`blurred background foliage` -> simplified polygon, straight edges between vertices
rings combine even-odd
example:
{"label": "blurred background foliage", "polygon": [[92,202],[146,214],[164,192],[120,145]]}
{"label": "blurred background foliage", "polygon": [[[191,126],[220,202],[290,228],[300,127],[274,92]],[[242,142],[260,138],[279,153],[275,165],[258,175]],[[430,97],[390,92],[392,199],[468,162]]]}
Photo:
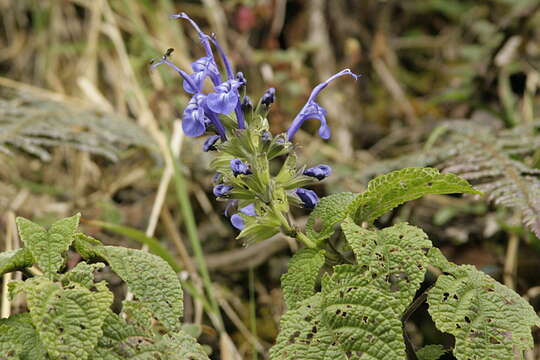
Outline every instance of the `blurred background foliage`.
{"label": "blurred background foliage", "polygon": [[[184,138],[173,127],[187,101],[179,77],[168,69],[149,70],[150,61],[174,47],[172,60],[184,69],[203,52],[189,26],[170,19],[169,14],[185,10],[208,32],[214,32],[236,66],[248,78],[248,92],[255,100],[270,86],[277,88],[277,100],[269,116],[273,132],[284,132],[316,83],[345,67],[363,75],[359,81],[341,81],[325,90],[319,101],[327,109],[333,135],[327,143],[316,136],[316,123],[310,123],[296,138],[303,164],[329,163],[335,174],[315,189],[321,195],[342,191],[362,191],[371,177],[403,166],[452,166],[445,162],[454,155],[468,154],[466,144],[437,127],[460,130],[469,123],[488,129],[493,143],[504,136],[498,132],[522,128],[521,152],[508,152],[506,160],[520,162],[518,175],[532,179],[527,206],[539,222],[540,188],[537,177],[540,160],[538,133],[540,102],[540,3],[536,0],[362,0],[201,0],[0,0],[0,250],[21,246],[14,235],[14,215],[20,215],[44,223],[82,211],[86,232],[107,242],[135,247],[156,238],[200,290],[206,267],[214,283],[214,295],[223,316],[225,337],[217,335],[215,319],[203,312],[200,299],[186,298],[186,321],[202,328],[201,341],[212,347],[214,359],[266,358],[268,347],[273,343],[283,306],[278,282],[297,243],[280,236],[244,249],[235,238],[236,234],[223,215],[223,204],[213,200],[208,164],[212,156],[201,151],[202,139]],[[540,306],[540,241],[522,223],[523,212],[518,208],[498,206],[484,199],[432,196],[404,205],[380,221],[381,227],[402,220],[422,227],[454,262],[473,264],[524,295],[538,310]],[[439,341],[451,346],[452,339],[436,332],[423,307],[406,326],[417,346]],[[17,300],[10,304],[10,312],[21,312],[25,303]],[[173,133],[171,150],[181,160],[173,165],[167,146]],[[538,349],[527,358],[540,358]],[[205,257],[196,256],[201,245]],[[306,214],[297,212],[300,223]]]}

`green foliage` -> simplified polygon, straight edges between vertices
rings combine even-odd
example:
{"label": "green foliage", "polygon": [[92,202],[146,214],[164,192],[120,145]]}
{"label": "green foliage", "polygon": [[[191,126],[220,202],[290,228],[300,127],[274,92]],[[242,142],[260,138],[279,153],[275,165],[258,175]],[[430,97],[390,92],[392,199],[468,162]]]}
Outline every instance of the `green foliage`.
{"label": "green foliage", "polygon": [[[338,194],[322,200],[308,220],[305,233],[315,241],[316,247],[302,250],[292,258],[288,273],[281,278],[288,309],[281,321],[281,331],[270,353],[270,359],[404,359],[414,357],[423,360],[435,360],[449,351],[438,345],[427,346],[415,352],[411,345],[405,343],[404,323],[412,311],[427,297],[430,313],[438,329],[456,336],[454,354],[459,359],[509,359],[532,347],[531,326],[540,325],[540,321],[529,304],[514,292],[470,266],[458,266],[449,262],[439,250],[433,247],[427,235],[420,229],[402,222],[379,231],[368,224],[398,205],[426,194],[480,193],[454,174],[441,174],[435,169],[410,168],[390,173],[371,181],[366,191],[360,195]],[[334,228],[340,221],[345,240],[356,258],[353,264],[337,264],[322,276],[319,293],[314,291],[322,261],[318,248],[334,233]],[[424,278],[428,265],[438,267],[444,272],[429,291],[415,298]]]}
{"label": "green foliage", "polygon": [[526,301],[513,291],[497,282],[487,275],[468,265],[458,266],[454,265],[451,273],[439,276],[435,286],[428,293],[429,312],[438,328],[455,336],[456,340],[454,354],[458,360],[503,359],[515,358],[523,359],[523,352],[533,347],[533,341],[530,330],[530,326],[540,326],[540,320],[533,309]]}
{"label": "green foliage", "polygon": [[313,249],[306,248],[297,252],[289,262],[289,271],[281,277],[284,298],[287,305],[288,309],[294,309],[298,307],[298,303],[309,297],[315,293],[315,285],[321,268],[324,264],[325,260],[324,252]]}
{"label": "green foliage", "polygon": [[372,222],[379,217],[401,204],[421,197],[428,194],[443,194],[462,193],[479,194],[480,192],[471,187],[466,181],[453,174],[440,174],[438,170],[433,168],[405,168],[380,176],[369,182],[367,190],[361,194],[352,202],[348,211],[357,222]]}
{"label": "green foliage", "polygon": [[59,270],[64,263],[64,253],[68,250],[70,246],[79,223],[80,214],[57,221],[47,230],[35,223],[23,218],[17,218],[17,225],[20,236],[26,247],[31,252],[39,267],[43,270],[46,275],[50,277]]}
{"label": "green foliage", "polygon": [[[9,284],[10,294],[25,293],[29,313],[14,315],[7,319],[0,320],[0,357],[27,359],[192,359],[209,359],[195,339],[181,329],[182,304],[183,294],[179,279],[171,267],[161,258],[143,251],[103,245],[97,240],[82,234],[76,234],[79,215],[55,222],[48,231],[29,220],[18,218],[16,223],[26,248],[0,255],[0,265],[4,272],[23,269],[35,264],[44,270],[44,275],[32,277],[24,281],[14,281]],[[94,282],[94,273],[107,265],[102,262],[91,263],[81,262],[67,272],[61,272],[65,267],[65,254],[71,244],[88,261],[105,261],[126,283],[135,296],[135,300],[124,303],[122,317],[109,310],[114,298],[104,281]]]}
{"label": "green foliage", "polygon": [[21,269],[33,265],[34,260],[30,251],[26,248],[19,249],[8,251],[0,253],[0,275],[13,271],[17,269]]}

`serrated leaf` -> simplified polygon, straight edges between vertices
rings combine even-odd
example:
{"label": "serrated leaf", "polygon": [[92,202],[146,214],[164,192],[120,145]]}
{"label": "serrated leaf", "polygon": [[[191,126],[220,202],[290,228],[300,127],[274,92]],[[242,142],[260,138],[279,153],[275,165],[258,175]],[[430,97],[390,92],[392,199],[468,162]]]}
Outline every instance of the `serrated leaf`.
{"label": "serrated leaf", "polygon": [[417,351],[416,354],[418,360],[437,360],[443,355],[449,351],[449,350],[444,349],[443,345],[435,344],[433,345],[427,345]]}
{"label": "serrated leaf", "polygon": [[372,279],[369,286],[374,286],[388,295],[399,300],[400,305],[396,310],[400,315],[411,303],[417,290],[424,279],[428,259],[426,255],[432,245],[426,234],[419,228],[403,223],[397,224],[379,231],[370,231],[355,224],[352,219],[348,218],[341,224],[344,234],[356,257],[357,265],[361,267],[366,275]]}
{"label": "serrated leaf", "polygon": [[16,219],[19,234],[25,245],[30,251],[39,266],[44,272],[46,276],[50,277],[60,269],[64,263],[63,255],[68,249],[72,242],[79,223],[80,213],[76,215],[57,221],[47,231],[39,225],[20,217]]}
{"label": "serrated leaf", "polygon": [[142,302],[146,304],[155,317],[166,327],[171,330],[179,329],[180,325],[179,319],[182,315],[183,309],[183,294],[180,281],[178,277],[171,267],[161,258],[143,251],[125,248],[109,246],[103,246],[100,251],[101,255],[109,264],[114,272],[120,276],[127,284],[130,291]]}
{"label": "serrated leaf", "polygon": [[270,360],[277,360],[304,359],[315,360],[346,360],[359,358],[358,353],[353,355],[358,357],[348,357],[345,352],[341,348],[335,337],[330,330],[321,323],[321,294],[319,293],[301,302],[296,309],[287,311],[283,316],[280,322],[280,331],[275,344],[270,350]]}
{"label": "serrated leaf", "polygon": [[96,291],[92,291],[74,282],[68,288],[63,288],[60,283],[53,282],[44,277],[31,278],[25,282],[25,288],[28,306],[33,323],[38,331],[41,341],[52,359],[87,359],[102,333],[102,324],[113,299],[112,293],[108,290],[105,281],[95,284]]}
{"label": "serrated leaf", "polygon": [[322,324],[330,329],[343,350],[365,353],[368,359],[405,359],[405,348],[402,335],[401,312],[402,305],[399,299],[390,295],[382,288],[370,284],[373,280],[370,272],[364,267],[353,265],[339,265],[334,267],[334,274],[323,279],[322,298]]}
{"label": "serrated leaf", "polygon": [[47,359],[47,354],[39,338],[39,336],[31,321],[30,315],[27,313],[13,315],[6,319],[0,319],[0,358],[10,359],[11,358],[23,360],[43,360]]}
{"label": "serrated leaf", "polygon": [[511,359],[523,359],[523,351],[533,348],[533,339],[531,335],[531,325],[540,326],[540,320],[531,306],[515,292],[499,283],[487,275],[477,270],[474,266],[466,265],[457,267],[452,274],[439,276],[435,285],[428,293],[427,301],[429,305],[429,312],[439,330],[453,334],[456,340],[453,353],[458,360]]}
{"label": "serrated leaf", "polygon": [[191,336],[182,330],[178,330],[178,331],[164,335],[152,346],[161,356],[160,358],[171,360],[184,360],[188,359],[193,360],[209,360],[208,356],[201,345],[197,343],[196,339]]}
{"label": "serrated leaf", "polygon": [[103,334],[100,338],[90,358],[97,360],[111,360],[131,358],[137,354],[135,347],[131,345],[130,339],[135,338],[139,339],[144,338],[146,334],[141,329],[137,329],[133,326],[129,324],[118,315],[109,310],[104,320],[102,328]]}
{"label": "serrated leaf", "polygon": [[34,262],[34,260],[28,248],[21,248],[19,249],[13,250],[0,253],[0,276],[6,273],[32,266]]}
{"label": "serrated leaf", "polygon": [[335,232],[334,227],[348,215],[349,211],[349,206],[357,195],[353,193],[343,192],[322,198],[310,215],[306,224],[306,232],[308,237],[318,243],[330,237]]}
{"label": "serrated leaf", "polygon": [[325,259],[324,253],[319,250],[308,248],[304,248],[297,252],[290,260],[289,265],[288,272],[282,276],[281,281],[285,303],[290,310],[295,309],[300,302],[315,294],[315,284],[321,268],[324,265]]}
{"label": "serrated leaf", "polygon": [[460,193],[481,194],[476,190],[465,180],[453,174],[441,174],[437,169],[431,168],[406,168],[400,170],[394,171],[371,180],[366,191],[358,195],[351,203],[349,207],[349,212],[354,219],[358,222],[371,222],[398,206],[404,203],[421,197],[428,194],[445,194]]}

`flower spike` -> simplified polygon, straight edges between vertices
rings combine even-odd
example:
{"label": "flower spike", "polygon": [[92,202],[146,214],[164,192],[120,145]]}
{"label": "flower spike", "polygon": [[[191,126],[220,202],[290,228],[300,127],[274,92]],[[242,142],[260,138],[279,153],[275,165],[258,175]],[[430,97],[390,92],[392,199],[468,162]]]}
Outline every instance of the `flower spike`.
{"label": "flower spike", "polygon": [[334,80],[341,76],[348,75],[352,76],[355,80],[358,79],[359,75],[355,74],[349,69],[345,69],[333,75],[325,81],[316,86],[313,90],[305,105],[295,118],[287,132],[289,142],[295,135],[306,119],[318,119],[321,123],[319,130],[319,135],[324,139],[328,139],[330,136],[330,129],[328,126],[325,118],[327,111],[315,101],[318,94]]}

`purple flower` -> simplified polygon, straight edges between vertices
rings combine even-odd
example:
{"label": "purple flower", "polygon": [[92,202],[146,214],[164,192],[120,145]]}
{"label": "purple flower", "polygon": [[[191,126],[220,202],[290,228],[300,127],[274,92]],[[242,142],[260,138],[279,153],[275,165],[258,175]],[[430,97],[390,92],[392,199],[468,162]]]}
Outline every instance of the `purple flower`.
{"label": "purple flower", "polygon": [[[151,68],[154,69],[159,66],[164,64],[170,67],[176,71],[184,80],[184,88],[193,89],[197,89],[197,84],[196,79],[192,78],[192,75],[187,74],[187,73],[168,60],[169,57],[172,52],[172,49],[169,49],[162,57],[159,61],[152,63]],[[187,91],[193,93],[195,92]]]}
{"label": "purple flower", "polygon": [[200,136],[206,131],[206,124],[210,122],[210,119],[208,118],[204,108],[205,106],[206,96],[202,94],[195,94],[191,99],[188,104],[184,111],[183,116],[182,127],[185,134],[191,137],[195,137]]}
{"label": "purple flower", "polygon": [[216,135],[212,135],[206,139],[203,145],[203,151],[206,152],[212,151],[216,151],[217,149],[215,146],[216,142],[218,141],[220,137]]}
{"label": "purple flower", "polygon": [[253,173],[249,170],[249,165],[238,158],[237,158],[230,160],[230,166],[234,176],[237,176],[241,174],[246,175]]}
{"label": "purple flower", "polygon": [[249,96],[247,96],[247,95],[243,97],[241,104],[241,110],[245,112],[250,111],[252,110],[253,106],[253,104]]}
{"label": "purple flower", "polygon": [[[193,74],[189,75],[192,81],[190,82],[184,81],[183,87],[185,91],[192,94],[200,92],[202,90],[206,77],[210,77],[215,84],[220,84],[219,71],[212,57],[207,56],[199,59],[192,63],[191,66],[194,72]],[[195,87],[192,86],[193,83]]]}
{"label": "purple flower", "polygon": [[266,90],[260,100],[261,104],[268,106],[275,102],[275,88],[268,88],[270,89]]}
{"label": "purple flower", "polygon": [[[242,216],[239,213],[232,215],[230,220],[232,224],[235,228],[239,230],[243,230],[245,226],[244,220]],[[252,203],[241,209],[240,210],[241,213],[247,216],[254,216],[258,215],[256,213],[255,204]]]}
{"label": "purple flower", "polygon": [[319,202],[319,198],[315,192],[314,191],[303,188],[298,188],[294,190],[296,195],[299,197],[302,202],[304,207],[309,209],[313,209],[317,204]]}
{"label": "purple flower", "polygon": [[350,71],[350,69],[345,69],[333,75],[325,81],[316,86],[313,90],[308,100],[302,109],[295,118],[287,132],[289,142],[295,135],[306,119],[318,119],[321,123],[319,130],[319,135],[324,139],[328,139],[330,136],[330,130],[327,124],[325,116],[327,111],[315,101],[319,93],[331,82],[337,78],[346,75],[350,75],[356,79],[359,77]]}
{"label": "purple flower", "polygon": [[212,184],[216,185],[220,183],[222,178],[222,174],[220,172],[216,172],[212,178],[211,180]]}
{"label": "purple flower", "polygon": [[228,217],[229,215],[232,211],[236,211],[238,204],[238,200],[230,200],[228,201],[227,202],[226,207],[224,211],[224,215]]}
{"label": "purple flower", "polygon": [[213,192],[216,197],[223,197],[227,195],[232,189],[233,187],[229,185],[221,184],[219,184],[213,188]]}
{"label": "purple flower", "polygon": [[236,80],[228,80],[215,87],[216,92],[208,94],[208,98],[207,105],[213,112],[221,114],[227,114],[231,113],[235,109],[239,102],[239,98],[238,89],[242,83]]}
{"label": "purple flower", "polygon": [[245,78],[243,73],[241,72],[237,72],[236,75],[235,79],[241,83],[241,87],[245,86],[247,84],[247,80]]}
{"label": "purple flower", "polygon": [[311,168],[305,169],[303,173],[304,175],[316,178],[320,181],[327,177],[331,175],[332,171],[331,167],[327,165],[322,164]]}

